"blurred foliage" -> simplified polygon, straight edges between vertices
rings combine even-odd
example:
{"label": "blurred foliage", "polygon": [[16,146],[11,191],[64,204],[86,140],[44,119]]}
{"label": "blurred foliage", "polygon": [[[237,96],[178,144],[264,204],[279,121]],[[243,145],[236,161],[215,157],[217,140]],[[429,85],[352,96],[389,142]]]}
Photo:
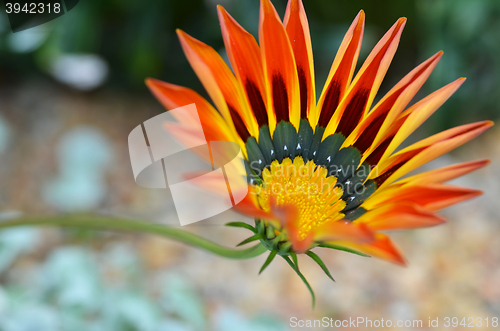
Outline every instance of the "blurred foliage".
{"label": "blurred foliage", "polygon": [[[0,44],[0,82],[5,85],[23,81],[35,77],[46,79],[52,62],[59,54],[83,53],[98,54],[110,65],[110,73],[104,88],[111,88],[127,92],[134,90],[140,93],[147,93],[143,80],[149,76],[190,87],[206,95],[184,56],[174,31],[179,27],[224,54],[215,4],[220,3],[247,29],[256,36],[258,31],[259,0],[143,0],[81,0],[77,7],[67,14],[43,26],[45,36],[30,39],[33,47],[16,46],[15,36],[10,31],[6,17],[2,18]],[[500,111],[500,0],[389,0],[382,3],[370,0],[339,1],[321,0],[303,0],[311,28],[317,79],[317,90],[321,89],[341,40],[350,23],[360,9],[365,9],[367,22],[361,59],[363,59],[387,29],[401,16],[409,17],[398,52],[380,92],[385,92],[415,66],[441,49],[446,53],[420,96],[427,94],[461,76],[469,78],[460,91],[432,119],[436,130],[473,120],[499,117]],[[283,17],[286,0],[273,0],[279,12]]]}

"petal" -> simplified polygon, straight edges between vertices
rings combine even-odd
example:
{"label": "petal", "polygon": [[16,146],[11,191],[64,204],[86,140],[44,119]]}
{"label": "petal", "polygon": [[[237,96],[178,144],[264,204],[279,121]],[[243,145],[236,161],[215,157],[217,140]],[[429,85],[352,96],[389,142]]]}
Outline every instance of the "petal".
{"label": "petal", "polygon": [[248,194],[239,202],[235,205],[236,211],[248,216],[270,222],[277,228],[285,227],[296,218],[296,207],[292,205],[281,206],[277,206],[275,198],[271,196],[270,201],[270,207],[269,211],[262,209],[260,205],[257,197],[259,193],[258,192],[261,188],[257,186],[249,185],[248,188]]}
{"label": "petal", "polygon": [[378,184],[380,188],[389,184],[411,171],[432,160],[458,147],[479,135],[491,127],[494,123],[490,121],[482,121],[453,128],[434,135],[418,142],[404,149],[390,157],[379,166],[375,167],[369,177],[374,179]]}
{"label": "petal", "polygon": [[256,199],[256,196],[249,190],[249,194],[243,199],[235,206],[236,210],[241,213],[248,216],[265,220],[272,220],[277,218],[270,212],[268,212],[260,208]]}
{"label": "petal", "polygon": [[[204,145],[208,142],[204,137],[200,137],[199,131],[192,125],[184,123],[166,122],[162,124],[165,130],[174,136],[176,140],[180,142],[186,146],[200,146]],[[203,157],[206,161],[210,162],[210,159]]]}
{"label": "petal", "polygon": [[[361,242],[370,242],[374,240],[374,234],[368,227],[363,224],[358,224],[350,222],[341,221],[329,222],[313,228],[304,238],[300,236],[300,227],[298,215],[295,208],[289,208],[281,213],[281,218],[282,220],[286,219],[286,223],[282,223],[288,234],[295,252],[301,253],[309,250],[314,242],[346,241]],[[279,211],[275,208],[274,215],[280,215]]]}
{"label": "petal", "polygon": [[380,141],[384,133],[408,104],[419,90],[427,79],[441,58],[443,53],[439,52],[418,66],[409,73],[384,96],[370,112],[359,124],[351,135],[344,141],[344,146],[348,146],[353,145],[363,153],[373,145],[377,145]]}
{"label": "petal", "polygon": [[392,202],[369,211],[356,220],[356,221],[367,225],[370,229],[374,231],[393,230],[410,229],[434,226],[445,222],[444,218],[429,211],[415,203],[407,202]]}
{"label": "petal", "polygon": [[473,161],[461,163],[429,171],[399,180],[397,183],[407,185],[422,185],[427,184],[442,183],[465,175],[471,172],[490,164],[490,160],[476,160],[478,161]]}
{"label": "petal", "polygon": [[313,128],[318,124],[322,127],[326,127],[331,118],[343,97],[347,88],[351,81],[358,58],[361,46],[365,20],[365,13],[361,10],[354,20],[346,34],[340,46],[333,63],[321,95],[319,99],[317,108],[311,115],[311,124]]}
{"label": "petal", "polygon": [[313,110],[316,103],[314,76],[313,56],[309,28],[306,14],[303,5],[302,0],[289,0],[284,20],[284,25],[293,50],[297,70],[300,93],[300,113],[302,119],[306,119]]}
{"label": "petal", "polygon": [[272,105],[273,112],[270,117],[269,124],[271,133],[273,133],[277,123],[282,120],[291,122],[298,131],[300,120],[300,93],[295,61],[292,48],[285,30],[274,7],[269,0],[261,0],[260,15],[259,38],[263,63],[265,79],[268,92],[268,105]]}
{"label": "petal", "polygon": [[374,233],[367,227],[363,224],[359,223],[355,223],[343,221],[339,221],[335,222],[331,222],[325,223],[319,226],[314,229],[314,241],[334,241],[341,240],[361,242],[368,242],[374,240]]}
{"label": "petal", "polygon": [[377,194],[375,194],[365,201],[362,207],[369,209],[375,208],[386,203],[406,203],[404,202],[414,203],[430,211],[436,211],[462,201],[467,200],[482,194],[482,192],[478,190],[450,185],[440,184],[429,184],[427,185],[415,185],[391,188],[390,187]]}
{"label": "petal", "polygon": [[[227,196],[228,191],[228,187],[224,174],[220,172],[192,171],[191,172],[185,173],[183,177],[187,181],[197,179],[196,184],[200,189],[206,190],[206,194],[218,194],[222,196]],[[210,162],[210,160],[207,161]]]}
{"label": "petal", "polygon": [[218,13],[225,45],[233,69],[239,82],[243,86],[250,105],[255,116],[259,126],[268,125],[268,116],[266,108],[267,97],[263,75],[263,71],[261,53],[258,45],[253,36],[246,31],[227,13],[223,7],[218,5]]}
{"label": "petal", "polygon": [[406,265],[406,261],[399,249],[386,234],[376,233],[374,241],[367,243],[360,243],[345,241],[335,241],[331,243],[333,244],[354,249],[354,250],[379,258],[398,264],[403,266]]}
{"label": "petal", "polygon": [[219,110],[228,122],[233,122],[236,130],[244,142],[248,138],[249,134],[256,136],[258,131],[256,121],[251,112],[238,83],[232,72],[221,57],[214,49],[190,36],[181,30],[177,30],[178,36],[186,56],[191,65],[208,93]]}
{"label": "petal", "polygon": [[332,118],[326,128],[324,138],[336,132],[343,134],[346,138],[349,135],[369,109],[384,77],[395,53],[399,42],[402,31],[406,23],[406,18],[400,18],[378,43],[368,57],[354,79],[348,88],[345,96],[340,103]]}
{"label": "petal", "polygon": [[[206,100],[193,90],[183,87],[171,84],[150,78],[146,80],[146,84],[162,105],[169,110],[195,103],[205,135],[208,141],[237,141],[240,139],[231,130],[227,123],[220,115]],[[187,121],[190,119],[177,119],[180,121]]]}
{"label": "petal", "polygon": [[365,157],[368,157],[372,151],[374,155],[370,157],[370,163],[381,162],[385,160],[391,153],[395,151],[400,144],[437,110],[444,102],[446,102],[461,85],[465,80],[465,78],[460,78],[455,81],[441,88],[420,101],[402,113],[389,130],[388,129],[378,141],[384,140],[388,143],[381,145],[384,148],[372,149],[365,154]]}
{"label": "petal", "polygon": [[271,202],[271,208],[273,215],[276,215],[280,222],[283,228],[287,233],[292,244],[293,250],[297,253],[301,253],[305,252],[310,249],[314,241],[314,232],[309,232],[304,238],[300,236],[299,212],[298,214],[297,209],[294,205],[276,206],[275,200]]}

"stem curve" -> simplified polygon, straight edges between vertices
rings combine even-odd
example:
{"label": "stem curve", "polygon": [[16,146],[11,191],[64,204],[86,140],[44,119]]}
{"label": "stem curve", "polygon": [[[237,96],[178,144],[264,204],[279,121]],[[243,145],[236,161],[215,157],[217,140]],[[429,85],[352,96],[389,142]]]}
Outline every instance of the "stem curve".
{"label": "stem curve", "polygon": [[62,214],[64,215],[46,216],[34,216],[30,215],[8,220],[0,221],[0,230],[6,228],[24,226],[47,226],[73,228],[83,228],[93,230],[108,230],[130,232],[136,232],[154,234],[178,241],[210,252],[222,257],[233,259],[247,259],[255,257],[267,251],[267,249],[261,244],[256,245],[246,249],[235,249],[222,246],[192,233],[179,229],[167,226],[142,221],[97,215],[81,214]]}

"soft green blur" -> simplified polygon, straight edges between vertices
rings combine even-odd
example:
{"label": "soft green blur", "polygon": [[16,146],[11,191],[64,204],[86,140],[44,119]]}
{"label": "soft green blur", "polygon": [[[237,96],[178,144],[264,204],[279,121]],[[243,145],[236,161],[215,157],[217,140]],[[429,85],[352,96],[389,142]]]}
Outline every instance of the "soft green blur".
{"label": "soft green blur", "polygon": [[[465,121],[498,117],[500,111],[500,2],[495,0],[430,0],[350,1],[304,0],[310,24],[314,51],[318,94],[321,89],[343,35],[359,10],[364,9],[366,13],[366,28],[361,58],[363,59],[386,30],[401,16],[409,18],[400,45],[381,91],[385,92],[416,65],[441,49],[446,54],[422,91],[428,93],[462,76],[469,78],[458,94],[449,101],[431,120],[436,131]],[[4,16],[0,60],[3,84],[17,84],[21,81],[35,77],[45,79],[52,63],[59,54],[86,53],[102,56],[110,67],[110,74],[102,88],[119,90],[124,93],[134,90],[140,93],[147,93],[143,83],[145,77],[153,77],[202,91],[201,85],[184,57],[174,30],[179,28],[224,53],[217,16],[215,0],[125,1],[82,0],[72,11],[57,20],[43,26],[49,35],[32,51],[16,51],[12,43],[12,35]],[[257,37],[259,4],[257,0],[222,0],[221,4],[248,30]],[[280,15],[284,14],[286,1],[274,1]]]}

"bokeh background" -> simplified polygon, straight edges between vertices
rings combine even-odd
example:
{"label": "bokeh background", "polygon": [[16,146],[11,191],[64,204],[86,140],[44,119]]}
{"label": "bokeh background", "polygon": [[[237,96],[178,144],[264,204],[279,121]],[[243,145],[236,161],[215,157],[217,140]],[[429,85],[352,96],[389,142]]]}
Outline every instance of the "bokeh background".
{"label": "bokeh background", "polygon": [[[110,330],[124,331],[231,330],[289,330],[289,318],[308,319],[321,318],[422,319],[427,326],[428,318],[500,317],[500,224],[498,214],[500,167],[500,131],[495,127],[481,137],[428,165],[432,168],[472,159],[491,158],[492,165],[455,182],[484,190],[484,196],[444,211],[450,222],[439,227],[393,234],[411,262],[407,268],[335,251],[319,251],[338,283],[331,282],[314,263],[305,258],[299,259],[302,270],[316,290],[319,301],[314,311],[306,288],[284,261],[277,260],[260,276],[256,275],[265,256],[246,261],[232,261],[153,236],[55,229],[23,228],[0,231],[0,331]],[[6,15],[0,13],[0,220],[24,213],[48,213],[90,210],[174,225],[178,224],[169,191],[141,189],[134,182],[128,156],[127,135],[135,126],[163,111],[144,86],[145,77],[153,77],[192,88],[206,95],[184,56],[175,34],[176,27],[213,46],[225,57],[215,6],[220,3],[248,30],[257,36],[259,4],[257,0],[82,0],[72,11],[45,25],[12,34]],[[401,15],[409,18],[399,48],[380,91],[380,96],[415,66],[441,49],[445,55],[415,100],[462,76],[469,78],[457,93],[413,135],[412,140],[464,123],[500,117],[500,2],[496,0],[433,0],[353,1],[304,0],[312,35],[317,84],[322,87],[345,30],[360,9],[366,10],[366,28],[360,59],[364,59],[380,37]],[[189,230],[232,247],[247,235],[245,230],[223,228],[222,223],[242,218],[229,211],[209,221],[188,226]],[[274,0],[281,17],[284,13],[286,0]]]}

